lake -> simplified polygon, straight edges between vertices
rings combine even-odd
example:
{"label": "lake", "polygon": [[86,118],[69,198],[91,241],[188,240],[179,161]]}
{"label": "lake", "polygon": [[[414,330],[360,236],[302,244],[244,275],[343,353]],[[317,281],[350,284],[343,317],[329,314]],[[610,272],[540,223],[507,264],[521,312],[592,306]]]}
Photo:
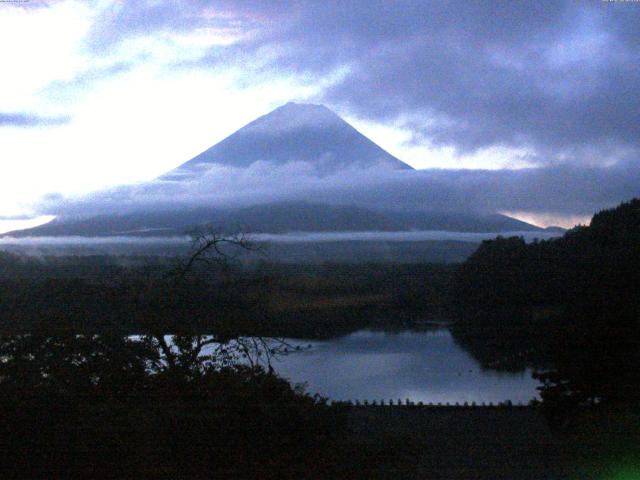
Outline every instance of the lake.
{"label": "lake", "polygon": [[280,375],[294,383],[307,383],[307,393],[317,393],[335,400],[366,400],[371,401],[407,399],[429,403],[498,402],[508,400],[525,403],[538,397],[536,387],[540,384],[531,378],[530,369],[517,374],[483,370],[477,361],[456,344],[447,328],[423,332],[409,331],[393,333],[362,330],[343,337],[322,341],[314,341],[290,339],[291,343],[306,347],[301,351],[297,351],[276,359],[273,366]]}

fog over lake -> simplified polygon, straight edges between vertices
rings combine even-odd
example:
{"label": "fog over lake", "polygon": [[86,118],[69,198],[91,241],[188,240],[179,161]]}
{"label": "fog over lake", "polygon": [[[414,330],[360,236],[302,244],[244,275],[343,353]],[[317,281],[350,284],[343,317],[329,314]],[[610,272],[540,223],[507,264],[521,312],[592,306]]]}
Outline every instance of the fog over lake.
{"label": "fog over lake", "polygon": [[[549,231],[522,231],[477,233],[473,232],[437,231],[401,231],[393,232],[371,231],[359,232],[295,232],[280,234],[258,233],[248,235],[249,240],[260,242],[289,243],[352,241],[370,241],[374,240],[385,241],[461,241],[475,243],[500,236],[509,237],[514,236],[523,237],[526,241],[541,240],[561,236],[561,233]],[[6,236],[0,238],[0,246],[39,246],[102,245],[135,244],[133,245],[157,244],[177,245],[187,243],[192,239],[188,236],[127,236],[126,235],[103,237],[65,236],[55,237],[25,237],[19,238]]]}

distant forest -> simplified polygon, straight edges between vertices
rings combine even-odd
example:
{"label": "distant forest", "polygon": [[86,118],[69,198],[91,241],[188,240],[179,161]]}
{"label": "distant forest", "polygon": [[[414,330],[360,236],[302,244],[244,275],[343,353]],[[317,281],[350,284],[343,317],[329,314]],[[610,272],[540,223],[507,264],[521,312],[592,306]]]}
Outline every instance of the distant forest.
{"label": "distant forest", "polygon": [[324,338],[344,334],[359,328],[372,327],[381,328],[406,326],[426,317],[442,319],[448,315],[450,283],[456,266],[441,264],[281,264],[264,261],[245,266],[230,259],[195,262],[185,274],[178,274],[188,257],[149,256],[145,257],[113,256],[32,256],[1,252],[0,257],[0,332],[15,333],[34,331],[55,333],[72,331],[90,333],[103,332],[133,334],[144,331],[150,318],[168,333],[182,332],[189,329],[208,333],[222,331],[239,335],[262,335],[310,338]]}

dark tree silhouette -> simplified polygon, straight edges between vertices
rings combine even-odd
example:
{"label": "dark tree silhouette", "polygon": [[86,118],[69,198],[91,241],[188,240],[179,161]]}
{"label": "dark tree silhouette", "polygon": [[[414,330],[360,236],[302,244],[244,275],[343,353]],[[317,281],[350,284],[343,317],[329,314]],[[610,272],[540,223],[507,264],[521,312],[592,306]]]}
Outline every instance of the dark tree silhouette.
{"label": "dark tree silhouette", "polygon": [[[589,226],[578,227],[566,233],[562,238],[529,244],[517,238],[486,241],[459,270],[456,282],[456,293],[461,320],[456,326],[458,338],[489,364],[506,351],[525,359],[532,350],[543,354],[538,360],[539,371],[536,375],[542,382],[541,395],[545,404],[566,412],[574,406],[582,404],[637,402],[640,390],[640,297],[636,291],[640,282],[640,199],[634,199],[615,208],[596,213]],[[501,338],[501,342],[486,342],[486,332],[490,332],[490,338]],[[495,347],[501,343],[503,348],[484,348],[487,344]]]}
{"label": "dark tree silhouette", "polygon": [[[0,475],[4,478],[84,477],[119,478],[298,478],[311,469],[321,473],[327,463],[326,442],[337,428],[336,418],[320,397],[310,397],[264,368],[284,345],[276,339],[242,337],[227,314],[218,321],[210,321],[220,310],[202,300],[233,300],[233,295],[211,296],[212,291],[221,284],[212,282],[207,268],[213,264],[223,265],[230,257],[225,247],[250,248],[245,239],[205,234],[195,237],[193,252],[169,274],[121,284],[119,293],[127,296],[136,320],[137,336],[124,331],[115,321],[91,332],[74,330],[72,324],[48,331],[28,331],[0,336],[0,394],[3,400],[0,410]],[[85,309],[72,301],[80,283],[68,292],[72,315],[82,316]],[[318,455],[325,455],[325,461],[318,461]]]}

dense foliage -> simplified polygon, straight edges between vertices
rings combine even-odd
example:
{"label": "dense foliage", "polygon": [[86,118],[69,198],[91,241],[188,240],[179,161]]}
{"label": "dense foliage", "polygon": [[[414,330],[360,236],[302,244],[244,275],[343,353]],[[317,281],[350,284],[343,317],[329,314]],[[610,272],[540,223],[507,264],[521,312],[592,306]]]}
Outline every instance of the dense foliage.
{"label": "dense foliage", "polygon": [[243,318],[254,319],[247,297],[239,294],[238,283],[230,280],[223,254],[218,249],[220,237],[202,237],[193,254],[175,267],[152,270],[105,269],[106,276],[83,275],[75,278],[56,268],[49,269],[50,277],[39,280],[25,276],[34,260],[2,257],[18,278],[1,283],[3,333],[0,337],[0,390],[3,400],[0,410],[1,465],[3,478],[142,478],[299,478],[301,471],[323,472],[328,463],[319,461],[317,455],[326,455],[326,441],[340,425],[321,399],[308,396],[271,372],[261,369],[280,348],[266,339],[242,339]]}
{"label": "dense foliage", "polygon": [[501,238],[484,242],[459,270],[456,282],[456,296],[461,320],[456,327],[458,338],[480,357],[485,364],[500,361],[490,355],[515,355],[523,361],[550,367],[542,370],[537,375],[543,381],[542,396],[548,403],[569,404],[633,400],[640,397],[640,297],[637,292],[640,281],[640,199],[635,199],[614,209],[601,212],[594,216],[590,226],[580,226],[568,232],[561,238],[527,244],[521,238]]}
{"label": "dense foliage", "polygon": [[163,328],[167,333],[212,332],[228,335],[262,335],[307,338],[330,337],[369,327],[405,326],[416,319],[441,318],[446,315],[450,279],[455,268],[451,265],[413,264],[322,264],[318,265],[276,264],[265,261],[248,266],[232,263],[222,265],[194,264],[189,273],[176,281],[175,272],[180,258],[156,257],[63,256],[37,257],[0,252],[0,333],[48,332],[55,334],[68,332],[136,334],[146,330],[149,323]]}
{"label": "dense foliage", "polygon": [[160,349],[150,342],[113,336],[77,335],[50,337],[25,335],[3,338],[0,344],[0,390],[3,400],[0,410],[0,464],[3,478],[204,478],[299,478],[300,473],[309,470],[322,474],[326,465],[317,456],[326,455],[327,442],[339,426],[337,416],[318,399],[307,396],[278,377],[259,368],[232,364],[221,367],[189,355],[186,348],[175,354],[178,361],[170,363]]}
{"label": "dense foliage", "polygon": [[[342,313],[362,310],[373,294],[375,301],[382,295],[401,305],[397,292],[383,292],[375,279],[397,275],[416,292],[420,281],[413,268],[382,272],[363,266],[356,283],[347,271],[308,271],[301,276],[294,266],[275,271],[267,266],[239,274],[205,241],[187,260],[101,257],[28,257],[4,254],[0,259],[0,330],[0,468],[1,478],[360,478],[359,471],[393,465],[404,450],[371,441],[363,446],[361,437],[349,435],[343,409],[326,406],[322,399],[310,396],[272,373],[268,359],[292,346],[280,339],[243,336],[266,334],[281,327],[272,318],[287,312],[301,322],[291,330],[315,334],[319,327],[308,321],[307,301],[324,317],[344,319],[337,327],[325,322],[320,329],[325,336],[359,324],[363,318]],[[268,317],[273,292],[286,301]],[[213,262],[196,262],[213,249]],[[291,267],[297,275],[287,275]]]}

